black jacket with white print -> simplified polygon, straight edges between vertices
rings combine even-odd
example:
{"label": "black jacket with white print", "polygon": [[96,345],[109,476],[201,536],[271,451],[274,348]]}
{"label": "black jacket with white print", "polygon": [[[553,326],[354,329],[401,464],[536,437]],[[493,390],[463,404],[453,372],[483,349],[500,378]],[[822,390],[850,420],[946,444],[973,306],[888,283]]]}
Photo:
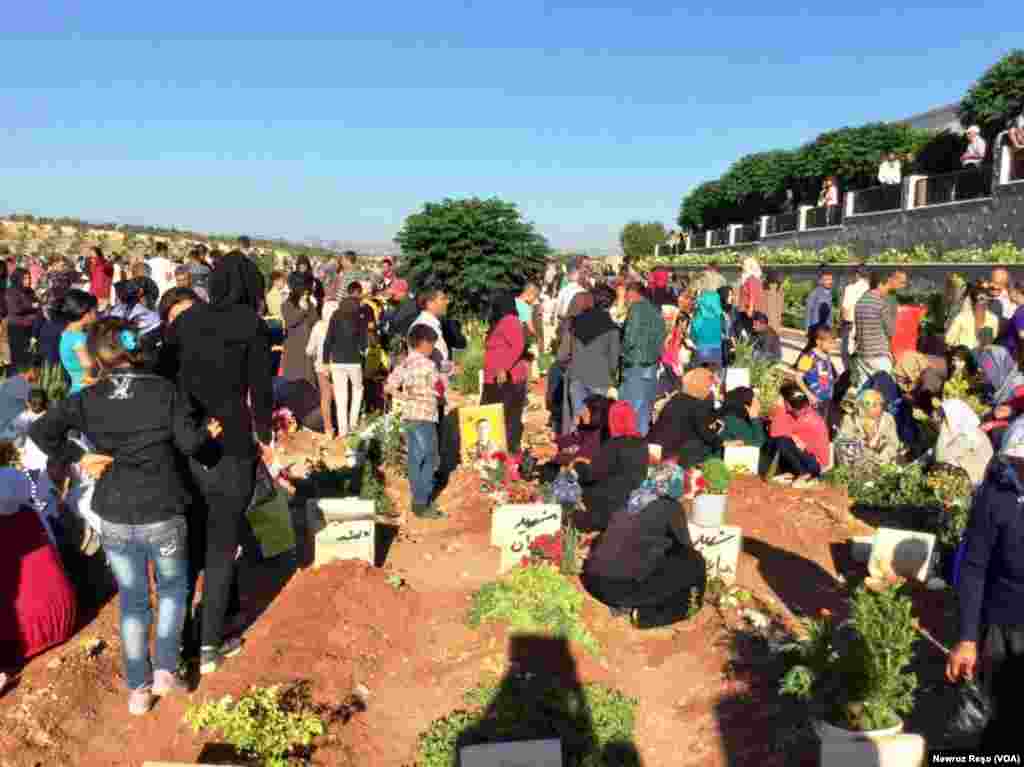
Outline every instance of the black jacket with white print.
{"label": "black jacket with white print", "polygon": [[167,520],[184,513],[190,498],[178,469],[175,450],[192,456],[209,441],[209,435],[191,403],[171,382],[157,376],[131,371],[119,371],[57,404],[31,426],[30,437],[48,457],[70,464],[80,460],[85,451],[68,437],[73,430],[83,433],[98,453],[112,457],[114,461],[97,483],[92,508],[102,519],[115,524],[144,525]]}

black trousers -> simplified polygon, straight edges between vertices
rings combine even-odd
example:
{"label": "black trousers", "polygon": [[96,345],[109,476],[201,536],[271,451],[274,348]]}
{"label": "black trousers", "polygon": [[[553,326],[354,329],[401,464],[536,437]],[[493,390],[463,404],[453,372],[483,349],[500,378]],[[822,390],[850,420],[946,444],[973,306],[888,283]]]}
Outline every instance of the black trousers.
{"label": "black trousers", "polygon": [[504,416],[507,446],[509,454],[515,454],[520,451],[523,428],[523,415],[527,401],[527,382],[519,383],[507,382],[503,384],[491,383],[484,383],[481,401],[481,405],[496,404],[502,404],[504,408]]}
{"label": "black trousers", "polygon": [[22,326],[8,322],[8,334],[11,357],[11,364],[17,372],[18,367],[26,364],[31,361],[31,355],[29,349],[32,336],[32,326]]}
{"label": "black trousers", "polygon": [[778,437],[769,439],[761,449],[759,463],[759,473],[762,477],[766,475],[777,454],[779,459],[778,470],[780,474],[789,473],[798,476],[806,474],[816,478],[821,472],[821,468],[815,457],[797,447],[792,438],[786,437]]}
{"label": "black trousers", "polygon": [[[256,458],[223,455],[214,466],[207,468],[195,461],[190,461],[191,473],[199,495],[189,515],[190,559],[190,605],[193,598],[199,573],[205,570],[201,622],[199,633],[201,646],[219,646],[223,639],[223,628],[226,616],[240,611],[235,555],[247,523],[245,515],[253,494]],[[187,620],[185,636],[188,642],[195,633],[194,624]]]}
{"label": "black trousers", "polygon": [[845,371],[852,371],[852,362],[851,343],[854,326],[852,322],[842,321],[840,325],[840,350],[844,368]]}
{"label": "black trousers", "polygon": [[1011,626],[992,626],[987,629],[984,643],[980,651],[979,666],[987,669],[990,676],[988,687],[995,707],[995,714],[982,735],[981,748],[985,753],[1019,753],[1022,749],[1018,711],[1020,696],[1020,682],[1024,673],[1024,625]]}
{"label": "black trousers", "polygon": [[670,625],[686,618],[694,601],[699,606],[702,602],[706,585],[706,564],[702,555],[690,546],[684,546],[677,543],[665,556],[651,574],[642,580],[628,580],[607,578],[588,574],[585,569],[581,579],[589,593],[603,603],[612,607],[637,610],[637,628],[656,628]]}

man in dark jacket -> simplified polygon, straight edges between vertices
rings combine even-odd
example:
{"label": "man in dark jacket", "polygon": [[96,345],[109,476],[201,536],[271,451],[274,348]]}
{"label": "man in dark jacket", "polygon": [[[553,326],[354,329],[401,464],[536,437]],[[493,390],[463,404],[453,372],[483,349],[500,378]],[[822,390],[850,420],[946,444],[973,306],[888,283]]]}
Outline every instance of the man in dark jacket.
{"label": "man in dark jacket", "polygon": [[631,403],[637,415],[637,425],[641,435],[646,435],[650,427],[653,403],[657,392],[657,364],[660,358],[666,334],[665,324],[661,311],[645,298],[643,283],[633,282],[628,285],[626,299],[630,306],[623,333],[622,354],[623,371],[620,398]]}
{"label": "man in dark jacket", "polygon": [[[218,283],[211,278],[210,292],[221,297],[216,307],[203,304],[191,290],[176,288],[166,292],[159,309],[166,329],[162,353],[163,369],[177,380],[180,389],[192,398],[202,415],[216,418],[224,428],[217,452],[191,459],[192,473],[206,507],[194,503],[190,532],[192,555],[190,565],[194,577],[205,566],[200,645],[200,673],[215,672],[224,658],[238,651],[240,643],[225,642],[224,624],[235,576],[235,556],[245,522],[245,514],[253,494],[256,466],[261,454],[269,458],[273,401],[270,368],[269,334],[267,328],[245,299],[253,296],[229,276]],[[238,277],[241,269],[227,273]],[[254,426],[259,445],[253,440]]]}

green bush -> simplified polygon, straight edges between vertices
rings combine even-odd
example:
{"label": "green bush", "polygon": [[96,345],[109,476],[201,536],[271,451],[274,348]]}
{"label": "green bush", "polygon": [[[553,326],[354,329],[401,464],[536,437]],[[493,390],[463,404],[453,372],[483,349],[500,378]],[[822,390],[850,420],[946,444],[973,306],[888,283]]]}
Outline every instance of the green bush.
{"label": "green bush", "polygon": [[732,473],[723,460],[718,458],[709,458],[700,467],[701,472],[707,484],[707,493],[715,495],[723,495],[727,494],[732,478]]}
{"label": "green bush", "polygon": [[325,726],[310,704],[307,693],[295,695],[298,685],[285,692],[279,685],[266,688],[253,687],[238,699],[226,696],[219,700],[190,705],[185,714],[185,720],[197,734],[201,730],[215,731],[228,743],[246,756],[258,759],[260,764],[266,767],[286,767],[297,762],[292,757],[295,748],[309,746],[314,738],[325,733]]}
{"label": "green bush", "polygon": [[561,739],[566,763],[580,767],[640,767],[636,757],[611,755],[613,745],[632,743],[636,701],[599,684],[589,684],[581,686],[581,695],[574,695],[558,680],[540,677],[529,678],[510,676],[500,684],[494,682],[480,685],[464,696],[468,709],[456,711],[435,721],[420,737],[416,767],[455,767],[458,763],[458,747],[493,742],[554,738]]}
{"label": "green bush", "polygon": [[478,627],[485,622],[506,621],[512,630],[519,633],[541,634],[575,641],[595,655],[598,651],[598,643],[583,623],[581,615],[583,596],[578,589],[555,568],[542,564],[517,568],[500,580],[486,584],[473,595],[467,621],[471,627]]}
{"label": "green bush", "polygon": [[486,326],[480,321],[468,321],[464,324],[463,331],[468,343],[465,350],[457,353],[456,360],[461,369],[458,375],[454,377],[453,385],[456,390],[465,395],[480,394],[479,373],[483,370],[484,364]]}

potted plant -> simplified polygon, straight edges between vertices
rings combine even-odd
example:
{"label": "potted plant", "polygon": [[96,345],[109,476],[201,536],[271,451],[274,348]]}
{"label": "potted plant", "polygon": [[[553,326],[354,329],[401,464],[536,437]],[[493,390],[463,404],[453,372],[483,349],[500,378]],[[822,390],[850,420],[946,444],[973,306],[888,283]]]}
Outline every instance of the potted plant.
{"label": "potted plant", "polygon": [[818,618],[803,621],[805,637],[783,648],[794,662],[781,680],[780,692],[808,701],[811,705],[820,740],[857,740],[899,733],[904,725],[901,715],[911,712],[917,681],[916,675],[905,670],[913,658],[912,648],[917,636],[910,598],[891,585],[875,592],[861,584],[850,597],[850,620],[838,625],[829,611],[823,610]]}
{"label": "potted plant", "polygon": [[727,493],[732,480],[733,474],[724,461],[718,458],[709,458],[700,467],[700,471],[705,484],[704,490],[695,496],[690,521],[694,524],[704,527],[721,527],[725,522],[725,517],[727,506]]}

